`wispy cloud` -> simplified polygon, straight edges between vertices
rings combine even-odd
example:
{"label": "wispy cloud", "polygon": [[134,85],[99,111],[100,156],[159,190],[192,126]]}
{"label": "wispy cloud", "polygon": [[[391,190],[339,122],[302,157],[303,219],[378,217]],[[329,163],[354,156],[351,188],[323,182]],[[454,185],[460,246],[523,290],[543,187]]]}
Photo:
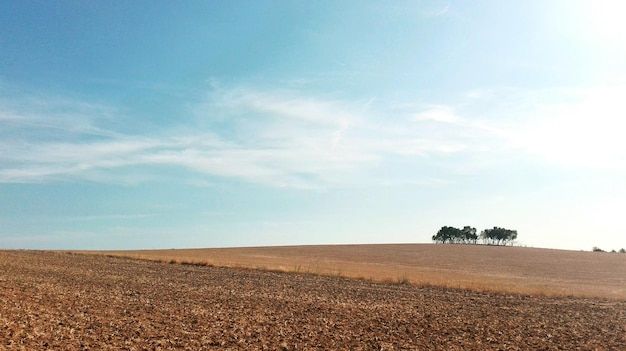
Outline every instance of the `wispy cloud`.
{"label": "wispy cloud", "polygon": [[432,14],[433,17],[437,17],[442,16],[446,14],[450,8],[450,4],[448,3],[441,9],[437,11]]}
{"label": "wispy cloud", "polygon": [[[13,138],[0,141],[0,182],[42,182],[84,179],[115,182],[126,177],[142,180],[142,175],[158,175],[154,167],[184,169],[193,172],[185,182],[198,182],[198,175],[239,179],[248,182],[280,187],[317,188],[402,183],[412,177],[414,184],[432,185],[447,181],[431,175],[405,174],[413,172],[400,166],[402,162],[427,165],[437,155],[485,152],[498,134],[485,125],[462,117],[450,106],[430,105],[401,110],[373,99],[359,101],[306,95],[293,91],[277,91],[217,88],[208,93],[205,101],[191,106],[181,125],[149,135],[131,135],[99,128],[98,138],[90,138],[87,131],[99,124],[99,118],[111,118],[110,114],[97,111],[115,111],[107,108],[92,108],[85,103],[67,104],[58,108],[43,104],[36,108],[21,109],[19,104],[2,103],[0,111],[11,111],[0,118],[0,127],[8,129],[7,124],[19,120],[20,126]],[[65,133],[74,133],[74,138],[51,138],[45,133],[51,133],[47,117],[65,115],[66,110],[85,126],[76,129],[68,122],[59,123]],[[395,167],[381,179],[376,170],[381,167]],[[386,161],[394,158],[393,166]]]}
{"label": "wispy cloud", "polygon": [[31,138],[64,139],[80,136],[97,136],[108,137],[117,135],[116,131],[101,127],[119,116],[115,109],[100,104],[92,103],[51,95],[46,95],[25,91],[12,90],[6,86],[0,86],[0,92],[3,97],[0,100],[0,120],[1,126],[0,135],[7,139],[12,139],[27,136]]}
{"label": "wispy cloud", "polygon": [[119,220],[135,220],[139,219],[150,218],[159,216],[159,214],[153,213],[141,213],[137,214],[118,214],[96,215],[75,216],[65,217],[56,216],[52,219],[55,221],[70,222],[87,222],[96,221]]}
{"label": "wispy cloud", "polygon": [[[420,104],[391,105],[379,100],[350,100],[307,95],[294,91],[275,91],[247,89],[215,89],[209,92],[204,102],[190,106],[186,116],[180,116],[181,125],[141,135],[97,127],[103,118],[116,126],[115,117],[109,114],[116,109],[79,102],[74,105],[69,101],[31,105],[32,98],[26,98],[23,109],[17,101],[0,100],[0,132],[5,136],[0,142],[0,183],[29,183],[86,179],[94,181],[132,183],[166,178],[167,170],[191,172],[180,182],[202,186],[213,184],[213,176],[276,187],[289,187],[306,189],[380,185],[384,186],[405,185],[436,186],[455,182],[455,175],[492,166],[504,157],[525,156],[559,166],[625,169],[626,144],[620,133],[625,128],[622,119],[626,112],[621,100],[626,91],[625,87],[603,87],[590,89],[556,89],[532,92],[508,91],[506,97],[479,116],[465,105],[475,100],[470,97],[464,105]],[[100,130],[96,138],[90,133],[93,129]],[[69,119],[79,120],[78,126],[73,126]],[[64,138],[56,134],[59,129],[63,131]]]}
{"label": "wispy cloud", "polygon": [[446,2],[434,2],[436,3],[431,3],[429,8],[421,9],[419,12],[419,16],[422,18],[430,19],[445,16],[448,14],[451,7],[450,3]]}

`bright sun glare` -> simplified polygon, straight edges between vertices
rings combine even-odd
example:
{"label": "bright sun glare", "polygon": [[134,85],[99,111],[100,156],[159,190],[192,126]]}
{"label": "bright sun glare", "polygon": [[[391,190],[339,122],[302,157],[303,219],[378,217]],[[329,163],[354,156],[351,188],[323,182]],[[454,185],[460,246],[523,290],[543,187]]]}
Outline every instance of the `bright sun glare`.
{"label": "bright sun glare", "polygon": [[591,36],[598,41],[609,41],[614,44],[623,46],[626,41],[626,22],[624,18],[626,14],[626,1],[616,0],[603,0],[599,1],[592,1],[586,2],[586,12],[590,17]]}
{"label": "bright sun glare", "polygon": [[556,104],[534,111],[535,119],[518,130],[517,142],[532,153],[540,155],[549,161],[570,166],[586,166],[617,169],[623,169],[626,150],[626,141],[621,135],[626,123],[623,119],[626,109],[621,101],[626,91],[626,87],[601,88],[578,92],[578,102],[571,104]]}

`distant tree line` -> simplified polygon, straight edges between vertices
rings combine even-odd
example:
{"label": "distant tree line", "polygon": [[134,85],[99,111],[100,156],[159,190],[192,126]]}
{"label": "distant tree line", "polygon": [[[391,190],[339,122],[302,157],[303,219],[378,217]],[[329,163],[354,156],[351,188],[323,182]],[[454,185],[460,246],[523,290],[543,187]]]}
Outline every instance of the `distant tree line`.
{"label": "distant tree line", "polygon": [[[596,247],[594,246],[592,249],[593,252],[605,252],[607,251],[600,249],[602,248]],[[621,253],[626,253],[626,249],[622,248],[618,251],[612,250],[609,252],[614,253],[618,252]]]}
{"label": "distant tree line", "polygon": [[444,226],[434,235],[432,237],[433,242],[447,244],[445,243],[460,244],[477,244],[479,239],[481,240],[483,244],[492,245],[504,245],[513,244],[517,238],[517,231],[498,227],[483,230],[478,236],[477,233],[477,229],[470,226],[466,226],[462,229],[448,226]]}

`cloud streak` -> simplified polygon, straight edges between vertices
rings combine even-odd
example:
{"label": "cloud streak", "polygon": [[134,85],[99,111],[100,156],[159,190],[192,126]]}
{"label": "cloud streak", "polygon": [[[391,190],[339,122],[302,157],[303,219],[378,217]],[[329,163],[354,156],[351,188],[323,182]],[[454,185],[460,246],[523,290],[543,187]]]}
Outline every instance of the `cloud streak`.
{"label": "cloud streak", "polygon": [[[84,125],[76,129],[69,123],[59,123],[65,133],[73,133],[74,137],[59,141],[49,135],[54,128],[45,122],[48,114],[54,116],[67,114],[62,108],[52,109],[47,105],[41,105],[39,109],[21,108],[19,103],[0,105],[0,128],[13,128],[9,124],[20,120],[21,127],[13,138],[0,141],[0,183],[32,183],[84,179],[115,182],[131,182],[148,178],[158,178],[163,167],[191,172],[187,184],[197,182],[198,176],[229,178],[262,185],[310,189],[355,186],[406,184],[409,178],[413,184],[447,184],[450,170],[436,161],[438,157],[486,154],[500,141],[497,128],[461,116],[451,106],[429,105],[400,109],[377,100],[353,101],[304,95],[294,91],[264,91],[238,88],[229,90],[215,89],[207,93],[206,101],[190,106],[180,126],[143,135],[134,135],[103,129],[95,139],[87,135],[102,118],[111,119],[100,111],[114,111],[107,108],[91,109],[90,105],[79,102],[75,108],[65,103],[64,107]],[[416,173],[419,168],[430,170],[424,174]]]}

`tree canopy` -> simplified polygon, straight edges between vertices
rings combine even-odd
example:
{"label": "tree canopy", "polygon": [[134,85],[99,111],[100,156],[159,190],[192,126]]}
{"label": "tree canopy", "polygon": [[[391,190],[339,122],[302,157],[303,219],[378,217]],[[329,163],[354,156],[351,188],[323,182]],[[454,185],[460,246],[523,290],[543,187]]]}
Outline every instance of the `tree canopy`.
{"label": "tree canopy", "polygon": [[[443,226],[436,234],[432,236],[432,240],[436,243],[476,244],[479,238],[476,228],[470,226],[466,226],[462,229],[449,226]],[[486,229],[481,232],[480,237],[484,244],[493,245],[503,245],[512,244],[517,238],[517,231],[498,227],[494,227],[493,229]]]}
{"label": "tree canopy", "polygon": [[454,227],[444,226],[439,230],[437,234],[433,235],[432,240],[436,242],[445,243],[468,243],[475,244],[478,239],[476,228],[469,226],[465,226],[462,230]]}
{"label": "tree canopy", "polygon": [[498,227],[494,227],[493,229],[486,229],[481,232],[480,236],[484,243],[492,245],[506,245],[509,243],[513,243],[517,238],[517,231]]}

